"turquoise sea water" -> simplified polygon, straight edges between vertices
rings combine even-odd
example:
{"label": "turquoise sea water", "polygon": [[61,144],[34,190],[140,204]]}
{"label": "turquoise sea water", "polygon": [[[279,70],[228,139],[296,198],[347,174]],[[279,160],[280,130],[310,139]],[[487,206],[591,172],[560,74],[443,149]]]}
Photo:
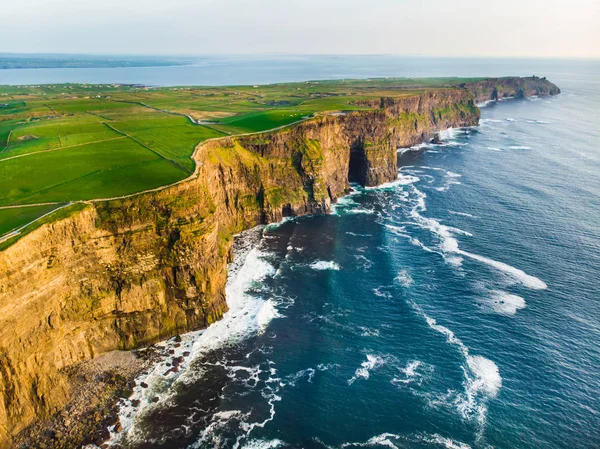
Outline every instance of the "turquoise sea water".
{"label": "turquoise sea water", "polygon": [[[181,372],[164,377],[168,364],[161,364],[142,379],[150,388],[136,387],[134,398],[142,400],[137,412],[125,400],[121,417],[125,429],[113,442],[129,448],[517,448],[595,448],[600,446],[600,74],[598,62],[512,61],[499,66],[476,60],[471,66],[441,60],[404,75],[540,74],[557,83],[564,93],[556,97],[507,101],[483,107],[480,127],[444,132],[444,144],[401,150],[398,182],[375,189],[359,189],[341,201],[332,215],[299,218],[245,234],[237,241],[236,260],[231,267],[227,294],[231,310],[224,319],[203,332],[185,335],[180,347],[169,341],[176,355],[187,353]],[[293,76],[323,79],[333,72],[315,70]],[[341,62],[340,75],[362,76]]]}

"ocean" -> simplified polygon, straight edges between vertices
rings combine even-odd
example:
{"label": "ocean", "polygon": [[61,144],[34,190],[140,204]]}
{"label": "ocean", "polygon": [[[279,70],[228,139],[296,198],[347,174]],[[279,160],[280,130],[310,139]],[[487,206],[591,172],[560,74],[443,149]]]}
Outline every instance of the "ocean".
{"label": "ocean", "polygon": [[[480,126],[443,132],[443,144],[401,149],[398,181],[376,188],[354,187],[330,215],[297,218],[249,231],[237,237],[235,259],[230,268],[226,297],[231,311],[207,330],[184,335],[180,344],[172,340],[163,344],[178,355],[190,352],[179,373],[163,376],[169,365],[161,363],[141,379],[149,388],[135,387],[134,399],[142,400],[137,412],[124,400],[121,417],[124,430],[111,441],[125,448],[507,448],[600,448],[600,63],[596,61],[527,61],[445,60],[407,63],[406,69],[394,72],[388,57],[366,59],[338,58],[321,70],[318,61],[292,73],[265,66],[221,77],[223,83],[253,83],[330,77],[524,75],[546,76],[563,90],[558,97],[503,101],[484,106]],[[149,76],[110,81],[156,84],[195,84],[185,77],[157,80]],[[196,72],[197,84],[211,84],[214,79]],[[56,76],[47,82],[82,80]],[[131,73],[147,73],[147,68],[130,68]],[[109,82],[101,75],[87,81]],[[0,73],[0,84],[13,75]]]}

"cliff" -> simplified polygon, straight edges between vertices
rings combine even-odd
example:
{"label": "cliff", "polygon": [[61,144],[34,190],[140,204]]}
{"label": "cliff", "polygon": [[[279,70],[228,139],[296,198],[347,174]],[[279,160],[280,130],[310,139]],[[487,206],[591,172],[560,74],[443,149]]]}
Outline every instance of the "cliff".
{"label": "cliff", "polygon": [[463,86],[469,89],[473,93],[476,103],[480,103],[508,98],[521,98],[533,96],[541,96],[556,95],[560,93],[560,89],[545,78],[541,78],[536,76],[530,77],[519,77],[491,78]]}
{"label": "cliff", "polygon": [[0,446],[7,447],[12,437],[35,420],[54,415],[69,399],[71,391],[66,372],[71,367],[114,349],[134,349],[184,332],[209,326],[227,310],[224,293],[234,234],[255,225],[279,220],[285,216],[327,212],[331,204],[348,191],[350,180],[373,186],[397,178],[397,148],[422,142],[444,128],[477,125],[480,114],[468,89],[448,89],[401,97],[380,99],[373,110],[318,117],[286,130],[210,141],[198,146],[194,154],[197,169],[192,177],[166,189],[118,200],[93,203],[68,218],[44,226],[26,236],[0,254]]}

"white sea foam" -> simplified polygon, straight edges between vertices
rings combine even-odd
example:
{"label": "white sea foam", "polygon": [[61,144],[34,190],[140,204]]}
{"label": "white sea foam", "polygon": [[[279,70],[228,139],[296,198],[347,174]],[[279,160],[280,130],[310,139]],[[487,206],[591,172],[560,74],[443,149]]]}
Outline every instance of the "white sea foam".
{"label": "white sea foam", "polygon": [[397,180],[381,184],[377,186],[369,187],[364,188],[367,190],[383,190],[392,189],[398,186],[402,185],[406,185],[413,184],[419,181],[418,177],[410,175],[404,175],[399,173]]}
{"label": "white sea foam", "polygon": [[447,191],[453,185],[459,185],[462,183],[457,179],[463,176],[462,175],[449,171],[445,171],[445,180],[444,185],[440,187],[436,187],[435,190],[440,191]]}
{"label": "white sea foam", "polygon": [[331,205],[331,213],[334,215],[339,215],[339,210],[345,210],[352,207],[359,206],[359,204],[352,198],[354,191],[349,194],[336,200],[336,203]]}
{"label": "white sea foam", "polygon": [[366,257],[362,255],[356,255],[354,256],[357,262],[357,264],[362,270],[366,272],[370,270],[373,266],[373,262]]}
{"label": "white sea foam", "polygon": [[403,286],[407,288],[411,286],[413,284],[413,280],[409,273],[405,270],[401,270],[398,274],[395,279],[397,281]]}
{"label": "white sea foam", "polygon": [[406,148],[399,148],[397,149],[397,153],[401,155],[409,151],[418,151],[426,149],[431,147],[432,145],[429,143],[419,143],[421,144],[414,145],[410,147]]}
{"label": "white sea foam", "polygon": [[[541,280],[505,263],[501,262],[482,256],[461,250],[454,234],[460,234],[471,236],[468,232],[441,224],[438,220],[432,218],[424,217],[420,212],[426,210],[425,198],[427,197],[414,186],[411,186],[416,196],[416,203],[409,213],[417,225],[430,231],[437,235],[440,240],[439,247],[446,261],[452,265],[457,266],[462,266],[462,258],[459,256],[464,256],[486,264],[508,275],[516,281],[531,289],[546,289],[547,285]],[[411,236],[396,230],[397,235],[408,237],[411,241],[415,240]],[[385,225],[390,229],[394,230],[393,225]],[[417,243],[426,248],[420,242]]]}
{"label": "white sea foam", "polygon": [[[471,449],[470,445],[436,434],[426,434],[400,435],[392,433],[383,433],[372,437],[364,442],[359,442],[345,443],[339,446],[340,449],[344,449],[350,447],[387,447],[393,449],[397,449],[409,447],[422,447],[424,443],[438,447],[443,447],[447,449]],[[330,446],[323,445],[329,449],[334,449]]]}
{"label": "white sea foam", "polygon": [[[119,434],[112,434],[111,444],[118,443],[120,439],[125,438],[129,441],[139,441],[144,439],[144,432],[136,427],[136,419],[138,415],[143,415],[153,408],[168,403],[171,396],[176,389],[171,386],[179,382],[187,384],[203,374],[201,370],[187,370],[190,361],[209,351],[229,344],[233,344],[263,331],[271,320],[279,316],[272,300],[265,300],[256,295],[249,294],[248,290],[266,278],[275,274],[275,268],[265,260],[265,254],[256,247],[246,251],[242,251],[230,266],[229,276],[226,288],[226,296],[229,309],[220,320],[210,326],[205,330],[184,335],[180,347],[174,349],[175,354],[156,364],[149,373],[138,378],[132,399],[140,400],[140,404],[137,409],[131,406],[131,401],[125,400],[121,405],[120,419],[124,430]],[[181,355],[185,350],[191,353],[180,366],[180,372],[172,372],[167,376],[163,375],[169,368],[168,360],[172,357]],[[147,389],[140,386],[142,381],[149,385]],[[155,397],[159,398],[158,404],[151,401]]]}
{"label": "white sea foam", "polygon": [[333,270],[337,271],[340,270],[340,266],[336,263],[332,261],[316,261],[312,263],[311,262],[310,267],[315,270]]}
{"label": "white sea foam", "polygon": [[456,251],[462,255],[486,264],[506,274],[518,282],[531,289],[541,290],[547,288],[547,284],[536,277],[529,275],[523,271],[507,264],[486,257],[460,250]]}
{"label": "white sea foam", "polygon": [[364,362],[362,362],[360,367],[356,369],[354,376],[348,380],[348,385],[352,385],[356,380],[361,379],[368,380],[370,376],[370,372],[375,369],[385,364],[385,360],[381,357],[376,355],[368,354],[366,356],[367,360]]}
{"label": "white sea foam", "polygon": [[291,217],[284,217],[281,221],[269,224],[265,226],[266,231],[267,230],[274,230],[278,228],[284,224],[290,221],[294,221],[297,217],[289,216]]}
{"label": "white sea foam", "polygon": [[532,150],[533,148],[529,146],[520,146],[516,145],[518,146],[509,146],[509,149],[514,150]]}
{"label": "white sea foam", "polygon": [[500,152],[504,151],[500,148],[494,147],[487,147],[487,149],[493,151]]}
{"label": "white sea foam", "polygon": [[380,286],[380,287],[375,288],[374,287],[373,292],[376,296],[388,299],[392,298],[392,294],[390,292],[383,290],[389,287],[384,286]]}
{"label": "white sea foam", "polygon": [[403,226],[399,226],[388,224],[383,225],[393,233],[393,234],[404,237],[410,237],[410,236],[407,232],[405,227]]}
{"label": "white sea foam", "polygon": [[425,442],[442,446],[448,449],[472,449],[468,444],[464,443],[442,436],[438,434],[434,434],[432,435],[423,435],[419,437],[419,440]]}
{"label": "white sea foam", "polygon": [[435,219],[422,216],[418,211],[418,207],[416,207],[411,210],[410,214],[420,226],[429,230],[438,236],[440,240],[440,247],[443,252],[450,253],[456,253],[459,251],[458,242],[454,236],[450,227],[444,225]]}
{"label": "white sea foam", "polygon": [[348,208],[350,209],[346,209],[343,211],[347,214],[365,214],[369,215],[377,213],[376,212],[376,211],[371,209],[357,208]]}
{"label": "white sea foam", "polygon": [[395,376],[391,381],[392,384],[403,386],[414,384],[421,385],[423,379],[425,375],[430,373],[433,371],[433,367],[418,360],[408,362],[405,367],[399,368],[400,376]]}
{"label": "white sea foam", "polygon": [[464,358],[466,366],[463,366],[464,376],[464,392],[455,394],[451,392],[434,401],[430,401],[430,405],[435,406],[441,405],[453,408],[466,420],[476,420],[482,428],[485,423],[487,411],[487,401],[495,397],[502,386],[502,380],[498,368],[494,362],[482,356],[470,354],[470,350],[450,329],[445,326],[438,324],[436,320],[427,315],[415,302],[409,302],[416,312],[424,318],[430,328],[445,336],[447,342],[457,347]]}
{"label": "white sea foam", "polygon": [[280,318],[284,315],[278,313],[273,300],[269,299],[260,309],[256,317],[256,321],[258,325],[259,331],[262,333],[268,326],[272,320],[276,318]]}
{"label": "white sea foam", "polygon": [[476,104],[477,107],[482,108],[487,107],[490,103],[494,103],[496,100],[486,100],[482,102]]}
{"label": "white sea foam", "polygon": [[284,445],[285,443],[279,439],[267,440],[260,439],[258,440],[251,440],[244,445],[241,449],[273,449],[278,448]]}
{"label": "white sea foam", "polygon": [[480,217],[478,217],[468,213],[460,212],[449,210],[448,212],[451,214],[475,219]]}
{"label": "white sea foam", "polygon": [[496,290],[491,292],[491,296],[488,301],[490,306],[495,312],[506,315],[515,315],[517,311],[526,307],[526,302],[522,297],[502,291]]}
{"label": "white sea foam", "polygon": [[438,133],[439,138],[443,141],[453,140],[454,139],[464,132],[462,129],[458,128],[451,128],[453,127],[443,130]]}
{"label": "white sea foam", "polygon": [[363,326],[359,326],[361,333],[360,335],[363,337],[379,337],[380,333],[379,329],[374,328],[370,328]]}

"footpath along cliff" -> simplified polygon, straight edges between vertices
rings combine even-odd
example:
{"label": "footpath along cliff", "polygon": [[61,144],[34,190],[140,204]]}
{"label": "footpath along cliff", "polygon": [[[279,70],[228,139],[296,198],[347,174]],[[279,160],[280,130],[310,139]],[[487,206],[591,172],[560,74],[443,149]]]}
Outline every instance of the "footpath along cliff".
{"label": "footpath along cliff", "polygon": [[431,90],[420,94],[381,99],[370,105],[375,109],[334,116],[320,116],[285,130],[242,137],[229,137],[200,144],[194,154],[197,169],[191,178],[163,190],[122,199],[95,203],[59,221],[44,225],[0,253],[0,447],[11,447],[13,437],[35,421],[55,415],[70,400],[72,392],[69,374],[79,364],[115,349],[130,350],[192,330],[201,329],[220,319],[226,310],[225,287],[234,234],[257,225],[277,221],[283,217],[328,212],[332,203],[348,192],[351,180],[370,187],[397,179],[397,149],[430,140],[441,129],[477,125],[481,114],[474,102],[497,98],[500,92],[518,96],[558,94],[556,86],[539,78],[522,81],[485,80],[465,88]]}

